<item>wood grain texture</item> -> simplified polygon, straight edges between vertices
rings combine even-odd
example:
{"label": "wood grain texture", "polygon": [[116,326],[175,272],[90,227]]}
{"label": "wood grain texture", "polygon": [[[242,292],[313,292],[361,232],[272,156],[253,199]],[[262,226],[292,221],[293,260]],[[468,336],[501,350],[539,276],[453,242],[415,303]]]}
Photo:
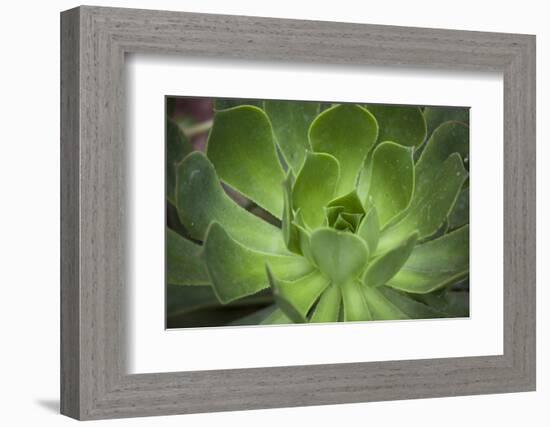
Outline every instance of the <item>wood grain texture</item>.
{"label": "wood grain texture", "polygon": [[[62,413],[78,419],[93,419],[327,404],[535,390],[535,36],[231,16],[90,7],[82,7],[62,13],[61,115],[62,205],[62,284],[61,396]],[[504,355],[498,356],[188,372],[128,375],[125,367],[126,345],[125,301],[129,276],[126,253],[130,237],[124,220],[127,207],[125,120],[124,55],[130,53],[170,54],[203,57],[290,61],[297,66],[314,62],[327,66],[339,64],[348,66],[379,65],[443,69],[501,71],[504,76],[504,186]]]}
{"label": "wood grain texture", "polygon": [[78,417],[80,413],[80,402],[79,311],[80,290],[79,285],[79,193],[79,97],[80,93],[79,80],[79,10],[71,10],[64,14],[61,21],[61,78],[62,98],[60,115],[61,119],[61,127],[60,132],[61,140],[60,161],[62,166],[61,185],[61,266],[61,353],[61,412],[73,417]]}

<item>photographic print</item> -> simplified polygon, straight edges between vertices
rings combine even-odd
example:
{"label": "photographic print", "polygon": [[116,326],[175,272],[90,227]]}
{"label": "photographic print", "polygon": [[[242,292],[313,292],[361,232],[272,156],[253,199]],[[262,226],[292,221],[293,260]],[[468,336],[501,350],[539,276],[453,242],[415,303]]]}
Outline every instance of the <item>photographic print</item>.
{"label": "photographic print", "polygon": [[469,107],[457,106],[429,106],[248,99],[199,98],[166,96],[165,168],[166,218],[165,258],[166,328],[180,328],[427,319],[469,317]]}

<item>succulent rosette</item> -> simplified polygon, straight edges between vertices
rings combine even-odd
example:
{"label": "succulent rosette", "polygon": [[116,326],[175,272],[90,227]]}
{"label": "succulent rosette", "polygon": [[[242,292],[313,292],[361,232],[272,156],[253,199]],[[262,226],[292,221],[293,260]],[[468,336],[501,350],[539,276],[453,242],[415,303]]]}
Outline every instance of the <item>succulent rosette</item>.
{"label": "succulent rosette", "polygon": [[[280,101],[244,102],[239,105],[218,102],[208,138],[206,152],[191,151],[182,131],[170,121],[167,130],[167,198],[177,215],[179,226],[167,229],[167,282],[175,297],[167,305],[176,311],[201,306],[235,306],[262,296],[265,305],[233,323],[238,324],[266,324],[384,320],[468,316],[469,233],[468,180],[469,129],[467,109],[345,104],[328,105],[312,102]],[[256,212],[246,209],[227,193],[239,193],[257,207]]]}

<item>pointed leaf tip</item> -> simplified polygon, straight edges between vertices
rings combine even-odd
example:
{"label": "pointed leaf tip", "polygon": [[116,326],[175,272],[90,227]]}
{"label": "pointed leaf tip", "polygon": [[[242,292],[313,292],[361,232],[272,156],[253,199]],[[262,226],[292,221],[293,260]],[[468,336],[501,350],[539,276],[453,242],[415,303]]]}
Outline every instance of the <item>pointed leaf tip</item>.
{"label": "pointed leaf tip", "polygon": [[467,277],[469,270],[469,226],[468,225],[415,247],[407,261],[396,275],[388,281],[387,285],[410,293],[428,293],[446,286]]}
{"label": "pointed leaf tip", "polygon": [[418,239],[418,232],[415,231],[399,245],[371,261],[367,268],[363,278],[365,285],[372,287],[377,287],[382,285],[389,281],[394,276],[398,273],[410,256],[415,246]]}
{"label": "pointed leaf tip", "polygon": [[166,277],[167,283],[175,285],[210,285],[210,280],[207,273],[206,267],[200,256],[202,247],[186,239],[167,227],[166,232]]}
{"label": "pointed leaf tip", "polygon": [[265,110],[270,119],[277,144],[281,151],[286,162],[297,175],[304,162],[307,152],[311,150],[308,138],[308,130],[313,120],[319,114],[320,106],[318,102],[275,100],[265,100]]}

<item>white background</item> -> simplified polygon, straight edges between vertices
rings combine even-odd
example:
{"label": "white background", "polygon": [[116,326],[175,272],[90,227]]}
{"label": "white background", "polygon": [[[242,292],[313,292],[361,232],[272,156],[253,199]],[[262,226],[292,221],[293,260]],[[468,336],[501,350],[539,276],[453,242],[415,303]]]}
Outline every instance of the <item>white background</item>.
{"label": "white background", "polygon": [[[2,62],[0,83],[1,117],[0,174],[2,205],[0,212],[1,280],[0,318],[2,326],[2,351],[0,355],[3,370],[0,389],[2,425],[28,425],[57,426],[68,425],[73,422],[58,415],[59,239],[59,11],[78,4],[71,1],[29,2],[9,2],[2,8]],[[550,137],[548,124],[542,121],[550,115],[548,80],[550,73],[550,36],[544,2],[533,0],[518,2],[485,2],[464,0],[449,7],[439,1],[362,2],[351,0],[335,2],[306,1],[204,0],[158,1],[96,1],[104,5],[282,17],[494,31],[536,33],[538,46],[538,218],[549,217],[550,197],[547,184],[550,172],[542,166],[550,161],[548,147],[542,143]],[[539,220],[538,229],[538,362],[538,393],[527,393],[314,407],[109,421],[106,425],[134,426],[163,425],[211,426],[226,425],[252,426],[299,425],[333,426],[345,423],[370,425],[461,426],[488,423],[501,426],[531,425],[544,427],[549,422],[550,374],[547,363],[550,338],[547,325],[550,319],[547,283],[550,277],[543,268],[548,255],[548,224]]]}
{"label": "white background", "polygon": [[[363,67],[352,71],[345,67],[301,66],[298,70],[291,65],[242,61],[218,61],[133,54],[126,62],[128,120],[131,173],[131,193],[128,220],[131,225],[130,278],[130,346],[130,372],[137,373],[357,362],[502,354],[502,244],[503,210],[502,75],[498,73],[482,73],[392,69],[381,67]],[[311,99],[400,104],[470,106],[470,158],[471,201],[470,224],[470,279],[472,290],[470,319],[435,319],[422,321],[362,322],[350,324],[207,328],[165,331],[164,294],[163,286],[165,263],[164,255],[165,217],[162,188],[164,181],[164,147],[162,143],[165,124],[163,105],[165,94],[255,98]],[[223,348],[223,358],[215,349]]]}

